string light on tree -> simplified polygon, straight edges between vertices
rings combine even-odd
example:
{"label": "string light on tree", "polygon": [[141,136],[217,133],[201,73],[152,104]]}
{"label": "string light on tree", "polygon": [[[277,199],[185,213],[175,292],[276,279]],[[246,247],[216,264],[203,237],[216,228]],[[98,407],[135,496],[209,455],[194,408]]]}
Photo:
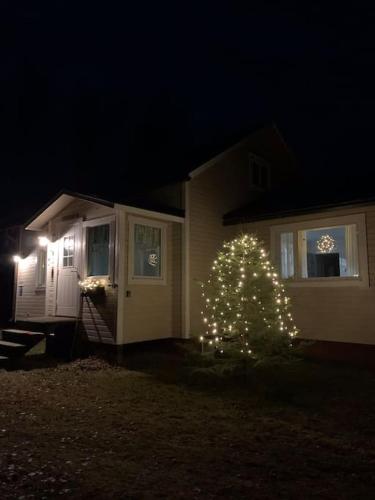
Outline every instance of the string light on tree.
{"label": "string light on tree", "polygon": [[292,340],[298,332],[290,312],[290,301],[276,271],[268,259],[268,255],[261,242],[253,235],[245,234],[229,242],[224,243],[212,266],[209,278],[202,286],[202,295],[204,299],[204,310],[201,312],[206,334],[200,338],[202,343],[214,344],[219,353],[233,351],[258,359],[284,355],[292,349]]}
{"label": "string light on tree", "polygon": [[334,250],[335,244],[335,240],[330,235],[326,234],[321,236],[317,242],[317,249],[322,253],[330,253]]}

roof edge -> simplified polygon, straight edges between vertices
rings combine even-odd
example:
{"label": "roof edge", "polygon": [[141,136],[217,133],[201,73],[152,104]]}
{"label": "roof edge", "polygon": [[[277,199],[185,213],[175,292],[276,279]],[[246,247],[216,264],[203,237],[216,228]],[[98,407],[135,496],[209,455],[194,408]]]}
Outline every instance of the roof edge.
{"label": "roof edge", "polygon": [[188,176],[190,180],[199,175],[215,164],[218,160],[224,157],[224,156],[242,146],[251,136],[264,129],[273,129],[277,135],[281,137],[283,144],[286,145],[286,143],[281,134],[274,121],[269,122],[265,122],[261,123],[249,132],[240,140],[236,142],[223,151],[220,152],[197,167],[189,172]]}
{"label": "roof edge", "polygon": [[64,195],[89,201],[107,206],[113,207],[114,203],[109,201],[98,198],[80,193],[72,191],[66,189],[62,189],[45,204],[29,219],[23,225],[26,230],[32,230],[30,227],[33,222],[40,216],[42,215],[44,211],[48,209],[51,205]]}
{"label": "roof edge", "polygon": [[223,215],[223,225],[227,226],[232,225],[254,222],[264,220],[279,219],[288,217],[301,215],[338,208],[348,208],[358,206],[366,206],[375,204],[375,196],[367,199],[357,199],[346,201],[339,203],[330,203],[306,207],[298,209],[292,209],[273,212],[270,212],[252,216],[231,216],[230,213]]}

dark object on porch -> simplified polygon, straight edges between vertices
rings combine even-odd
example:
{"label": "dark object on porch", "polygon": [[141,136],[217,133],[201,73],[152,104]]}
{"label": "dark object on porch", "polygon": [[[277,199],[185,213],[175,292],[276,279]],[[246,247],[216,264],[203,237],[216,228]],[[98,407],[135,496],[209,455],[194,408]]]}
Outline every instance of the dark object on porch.
{"label": "dark object on porch", "polygon": [[51,333],[46,336],[46,353],[47,355],[59,358],[70,359],[71,357],[72,348],[75,332],[75,328],[73,324],[69,329],[65,328],[57,328],[55,332]]}

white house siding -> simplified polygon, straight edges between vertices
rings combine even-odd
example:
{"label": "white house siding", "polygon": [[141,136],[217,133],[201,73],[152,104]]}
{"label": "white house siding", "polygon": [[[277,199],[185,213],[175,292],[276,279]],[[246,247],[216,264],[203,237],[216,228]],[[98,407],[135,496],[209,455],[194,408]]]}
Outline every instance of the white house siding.
{"label": "white house siding", "polygon": [[[76,199],[50,221],[44,232],[49,235],[51,242],[48,246],[47,253],[46,291],[40,291],[36,290],[36,273],[37,249],[19,263],[18,281],[16,307],[16,319],[23,319],[34,316],[55,316],[56,306],[57,266],[58,250],[57,240],[58,236],[58,224],[62,222],[68,227],[71,221],[76,221],[77,219],[90,220],[107,216],[115,213],[113,208],[90,202],[84,200]],[[84,332],[90,341],[109,343],[114,343],[116,334],[117,288],[107,285],[105,296],[99,299],[85,299],[82,305],[82,324]],[[38,232],[35,232],[35,245],[37,245]],[[22,286],[22,295],[20,295],[20,286]]]}
{"label": "white house siding", "polygon": [[37,253],[36,250],[23,258],[18,264],[17,288],[16,311],[16,320],[21,320],[29,317],[44,316],[45,304],[45,290],[37,290],[36,285]]}
{"label": "white house siding", "polygon": [[[166,233],[167,254],[166,265],[166,284],[135,284],[129,283],[128,276],[129,257],[128,253],[129,233],[129,214],[125,215],[125,230],[123,234],[123,240],[118,243],[124,250],[120,258],[124,260],[125,265],[121,267],[123,273],[118,282],[124,284],[124,291],[119,306],[123,323],[122,339],[119,343],[129,343],[175,337],[179,338],[181,334],[181,305],[182,253],[181,243],[182,225],[176,222],[167,222]],[[157,217],[149,220],[158,221]],[[126,292],[131,295],[126,297]]]}
{"label": "white house siding", "polygon": [[314,287],[308,286],[298,287],[288,286],[288,292],[292,300],[294,316],[303,338],[318,340],[368,344],[375,344],[375,206],[357,206],[351,208],[337,209],[306,215],[256,222],[238,226],[227,226],[225,235],[228,240],[243,231],[254,233],[265,242],[266,247],[270,248],[270,242],[271,226],[276,225],[354,214],[365,214],[366,222],[366,227],[369,281],[369,287],[347,286]]}
{"label": "white house siding", "polygon": [[[104,343],[115,343],[116,331],[117,289],[111,286],[105,286],[105,296],[89,298],[84,298],[82,302],[82,324],[83,332],[90,341]],[[115,212],[114,208],[80,199],[76,199],[70,204],[53,219],[50,224],[53,240],[58,237],[57,225],[64,221],[68,227],[71,219],[74,223],[75,220],[80,219],[84,221],[97,219],[103,217],[113,215]],[[48,279],[51,280],[51,276],[55,274],[55,280],[52,284],[50,280],[49,294],[47,298],[48,314],[54,315],[56,304],[56,281],[57,249],[55,249],[54,255],[51,259],[51,264],[56,268],[52,274],[52,267],[48,267]],[[84,259],[82,255],[82,264]]]}
{"label": "white house siding", "polygon": [[104,296],[82,297],[82,322],[83,332],[87,337],[89,341],[110,344],[116,343],[115,337],[116,333],[117,296],[117,289],[112,287],[105,287],[105,292]]}
{"label": "white house siding", "polygon": [[222,223],[223,215],[249,201],[251,195],[250,190],[250,179],[248,159],[249,148],[245,146],[226,155],[216,163],[189,181],[188,192],[188,211],[187,216],[189,220],[190,234],[190,335],[197,335],[202,332],[201,309],[202,309],[200,283],[207,278],[213,259],[225,236],[225,229]]}

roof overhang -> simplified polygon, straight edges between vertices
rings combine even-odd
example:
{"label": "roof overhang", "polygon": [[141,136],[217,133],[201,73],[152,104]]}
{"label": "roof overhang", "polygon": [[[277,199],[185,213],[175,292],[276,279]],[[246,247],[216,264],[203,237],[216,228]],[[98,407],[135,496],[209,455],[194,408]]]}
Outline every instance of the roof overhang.
{"label": "roof overhang", "polygon": [[370,197],[366,199],[352,199],[345,201],[333,203],[325,203],[308,206],[272,211],[266,211],[259,213],[250,214],[230,213],[223,215],[223,225],[225,226],[250,223],[260,221],[281,219],[283,218],[300,216],[310,214],[325,212],[332,210],[348,208],[353,208],[359,206],[373,206],[375,203],[375,197]]}
{"label": "roof overhang", "polygon": [[81,199],[107,206],[114,206],[114,203],[104,200],[69,191],[61,191],[44,206],[26,223],[25,228],[26,230],[37,231],[41,231],[48,223],[52,218],[56,216],[75,199]]}

